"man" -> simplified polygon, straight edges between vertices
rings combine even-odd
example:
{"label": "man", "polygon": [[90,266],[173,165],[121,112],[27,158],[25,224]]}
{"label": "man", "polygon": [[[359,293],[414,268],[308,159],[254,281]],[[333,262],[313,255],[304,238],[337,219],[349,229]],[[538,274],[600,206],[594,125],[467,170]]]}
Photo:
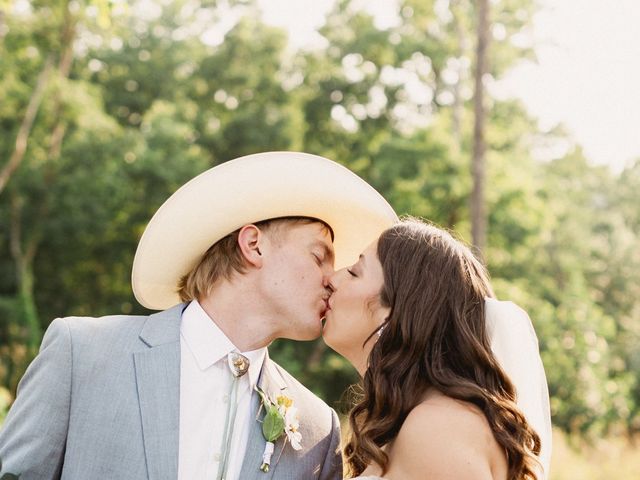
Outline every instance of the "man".
{"label": "man", "polygon": [[310,341],[320,334],[328,293],[328,278],[335,264],[340,267],[354,261],[362,248],[396,219],[394,212],[379,194],[346,168],[318,156],[288,152],[272,152],[244,157],[213,168],[192,180],[171,196],[152,218],[141,239],[133,264],[132,285],[137,299],[148,308],[164,311],[148,316],[123,316],[55,319],[44,336],[40,353],[26,372],[0,436],[1,473],[19,474],[22,480],[59,478],[68,479],[333,479],[342,478],[338,449],[339,429],[336,413],[270,359],[266,348],[276,337]]}

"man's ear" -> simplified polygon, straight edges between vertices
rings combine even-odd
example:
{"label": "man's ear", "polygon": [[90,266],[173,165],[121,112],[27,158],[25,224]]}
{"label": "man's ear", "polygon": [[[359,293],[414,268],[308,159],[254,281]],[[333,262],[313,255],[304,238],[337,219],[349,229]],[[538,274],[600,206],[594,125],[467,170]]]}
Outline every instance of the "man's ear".
{"label": "man's ear", "polygon": [[239,232],[238,237],[238,243],[244,260],[254,267],[261,268],[263,263],[263,259],[261,249],[260,251],[261,245],[265,238],[259,228],[253,224],[249,224],[242,227]]}

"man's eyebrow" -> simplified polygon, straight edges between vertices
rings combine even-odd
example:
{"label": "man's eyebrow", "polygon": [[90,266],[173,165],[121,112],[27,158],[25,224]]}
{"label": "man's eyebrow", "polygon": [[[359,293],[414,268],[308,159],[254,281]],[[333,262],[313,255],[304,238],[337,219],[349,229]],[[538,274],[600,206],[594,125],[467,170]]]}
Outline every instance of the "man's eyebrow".
{"label": "man's eyebrow", "polygon": [[323,249],[326,258],[330,260],[334,260],[334,253],[332,249],[325,243],[320,241],[315,241],[313,246],[318,246]]}

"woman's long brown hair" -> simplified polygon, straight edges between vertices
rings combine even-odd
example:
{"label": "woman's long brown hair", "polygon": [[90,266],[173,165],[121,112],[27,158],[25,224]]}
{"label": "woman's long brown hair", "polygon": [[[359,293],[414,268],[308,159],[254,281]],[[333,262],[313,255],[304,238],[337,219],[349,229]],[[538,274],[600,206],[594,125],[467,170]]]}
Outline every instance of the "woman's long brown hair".
{"label": "woman's long brown hair", "polygon": [[381,304],[391,309],[380,336],[369,355],[369,365],[363,379],[364,395],[351,411],[349,417],[351,434],[344,448],[346,466],[351,476],[360,475],[369,463],[376,462],[386,474],[390,459],[382,448],[395,438],[410,411],[420,403],[427,389],[434,389],[449,397],[476,405],[486,416],[495,438],[506,452],[509,480],[536,480],[536,458],[540,451],[540,439],[516,405],[515,388],[492,353],[485,324],[485,297],[494,297],[486,271],[468,248],[445,231],[415,219],[408,219],[397,224],[383,233],[378,242],[377,253],[383,269],[384,283],[380,296]]}

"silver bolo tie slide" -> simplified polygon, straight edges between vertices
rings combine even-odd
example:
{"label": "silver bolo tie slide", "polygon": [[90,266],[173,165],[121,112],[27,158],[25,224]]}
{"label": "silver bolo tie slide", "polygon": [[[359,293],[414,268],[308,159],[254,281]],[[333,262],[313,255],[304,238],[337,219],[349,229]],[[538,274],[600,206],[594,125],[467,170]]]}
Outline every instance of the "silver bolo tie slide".
{"label": "silver bolo tie slide", "polygon": [[236,352],[232,352],[227,355],[227,360],[228,366],[233,376],[231,383],[229,392],[225,425],[222,441],[223,451],[218,470],[217,480],[226,480],[229,459],[237,408],[237,392],[239,380],[242,376],[246,374],[249,368],[250,362],[248,358]]}

